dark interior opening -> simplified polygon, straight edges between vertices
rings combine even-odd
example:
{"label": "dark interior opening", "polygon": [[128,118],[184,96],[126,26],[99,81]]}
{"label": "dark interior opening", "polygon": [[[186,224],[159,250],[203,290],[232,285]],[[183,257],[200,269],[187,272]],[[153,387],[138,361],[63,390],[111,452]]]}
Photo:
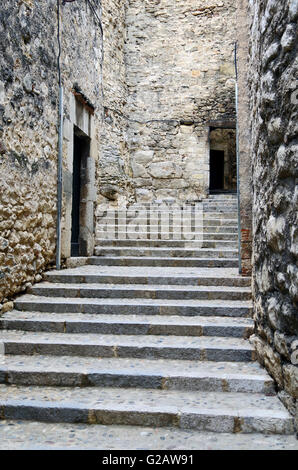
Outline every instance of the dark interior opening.
{"label": "dark interior opening", "polygon": [[72,219],[71,242],[71,256],[80,256],[84,255],[81,244],[80,237],[81,202],[82,190],[82,184],[84,184],[84,174],[86,166],[86,161],[89,151],[89,139],[83,136],[75,128],[74,137],[73,169],[72,194]]}
{"label": "dark interior opening", "polygon": [[210,190],[223,190],[224,188],[224,151],[216,150],[210,150]]}

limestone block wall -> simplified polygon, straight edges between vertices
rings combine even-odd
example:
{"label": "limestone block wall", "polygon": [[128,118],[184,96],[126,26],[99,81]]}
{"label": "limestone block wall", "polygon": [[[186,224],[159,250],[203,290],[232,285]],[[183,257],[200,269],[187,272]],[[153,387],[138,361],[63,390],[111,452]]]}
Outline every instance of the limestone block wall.
{"label": "limestone block wall", "polygon": [[137,200],[148,201],[170,197],[179,200],[194,200],[207,195],[209,184],[209,122],[213,120],[235,120],[235,91],[234,50],[236,25],[235,4],[234,0],[199,0],[195,3],[191,0],[128,0],[126,20],[127,25],[126,56],[128,98],[126,113],[130,119],[128,129],[128,142],[130,158],[130,169]]}
{"label": "limestone block wall", "polygon": [[100,153],[97,170],[98,190],[98,208],[107,205],[111,206],[129,202],[133,194],[130,183],[129,170],[129,161],[127,141],[127,134],[128,120],[124,110],[127,100],[126,68],[124,47],[126,39],[126,26],[125,21],[127,0],[102,0],[102,15],[104,42],[103,73],[102,85],[103,101],[103,120],[99,139],[100,145],[99,149]]}
{"label": "limestone block wall", "polygon": [[[4,302],[7,297],[25,289],[28,284],[40,279],[40,273],[55,261],[56,229],[57,160],[58,88],[57,59],[57,0],[42,2],[35,0],[8,1],[1,3],[0,28],[0,176],[1,183],[0,200],[0,302]],[[61,63],[62,75],[65,91],[65,123],[66,129],[70,121],[74,85],[95,105],[94,122],[94,134],[99,135],[99,118],[98,111],[101,100],[100,74],[102,58],[100,30],[94,21],[94,17],[87,2],[68,3],[61,9],[62,29],[62,52]],[[65,138],[63,152],[65,176],[71,175],[71,164],[68,160],[69,154],[68,142]],[[67,176],[64,181],[63,225],[66,221],[67,195]]]}
{"label": "limestone block wall", "polygon": [[297,32],[298,4],[297,0],[270,0],[264,1],[256,0],[250,3],[252,19],[251,26],[251,89],[252,146],[253,180],[254,199],[253,204],[253,265],[254,313],[256,328],[254,340],[259,357],[278,384],[280,396],[293,414],[297,416],[298,380],[298,324],[297,303],[298,299],[297,266],[298,244],[297,211],[298,194],[297,177],[298,88],[297,73]]}

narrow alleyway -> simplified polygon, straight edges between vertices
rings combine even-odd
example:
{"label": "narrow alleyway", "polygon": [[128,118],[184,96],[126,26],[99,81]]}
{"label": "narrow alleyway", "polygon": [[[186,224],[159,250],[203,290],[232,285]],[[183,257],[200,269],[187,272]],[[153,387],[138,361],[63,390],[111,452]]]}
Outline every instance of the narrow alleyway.
{"label": "narrow alleyway", "polygon": [[[161,225],[152,207],[138,223],[143,236],[137,240],[132,231],[128,238],[119,240],[119,233],[124,231],[118,216],[114,240],[105,237],[115,228],[98,225],[96,254],[84,266],[46,273],[43,282],[34,285],[28,293],[17,298],[14,311],[4,314],[0,320],[0,341],[4,343],[5,356],[0,365],[0,410],[0,448],[38,448],[175,449],[269,449],[296,448],[293,419],[276,396],[274,382],[255,360],[254,351],[248,339],[253,330],[250,279],[238,275],[237,209],[236,198],[232,195],[213,195],[203,203],[201,214],[191,214],[196,223],[178,239],[173,224],[167,236],[160,238]],[[170,220],[181,220],[181,215],[173,212]]]}

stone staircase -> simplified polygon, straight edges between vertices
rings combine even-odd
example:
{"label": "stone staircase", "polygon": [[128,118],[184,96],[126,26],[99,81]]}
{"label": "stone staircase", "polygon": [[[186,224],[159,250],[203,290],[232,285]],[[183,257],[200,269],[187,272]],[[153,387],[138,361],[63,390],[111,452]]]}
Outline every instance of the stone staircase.
{"label": "stone staircase", "polygon": [[189,449],[296,448],[292,418],[277,397],[272,379],[258,364],[248,339],[253,330],[250,279],[238,276],[236,200],[234,196],[212,196],[202,204],[171,208],[137,205],[126,211],[106,214],[99,218],[95,254],[84,266],[46,273],[43,281],[15,301],[15,310],[4,314],[0,319],[0,340],[6,353],[0,365],[0,448]]}

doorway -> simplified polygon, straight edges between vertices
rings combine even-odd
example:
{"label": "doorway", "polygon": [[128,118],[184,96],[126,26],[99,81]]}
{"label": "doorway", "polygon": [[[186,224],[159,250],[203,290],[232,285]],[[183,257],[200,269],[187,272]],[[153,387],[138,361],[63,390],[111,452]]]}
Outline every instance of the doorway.
{"label": "doorway", "polygon": [[223,190],[224,188],[224,159],[225,155],[224,151],[216,150],[210,150],[210,190]]}
{"label": "doorway", "polygon": [[209,186],[210,192],[228,192],[232,193],[236,192],[237,186],[237,175],[236,152],[236,132],[234,128],[216,127],[210,127],[209,141],[210,145],[210,158],[209,162],[210,177]]}
{"label": "doorway", "polygon": [[87,159],[89,155],[90,147],[90,139],[84,135],[75,127],[74,133],[73,160],[72,198],[71,234],[71,257],[84,256],[85,254],[84,243],[81,235],[82,219],[82,199],[84,186],[86,177]]}

